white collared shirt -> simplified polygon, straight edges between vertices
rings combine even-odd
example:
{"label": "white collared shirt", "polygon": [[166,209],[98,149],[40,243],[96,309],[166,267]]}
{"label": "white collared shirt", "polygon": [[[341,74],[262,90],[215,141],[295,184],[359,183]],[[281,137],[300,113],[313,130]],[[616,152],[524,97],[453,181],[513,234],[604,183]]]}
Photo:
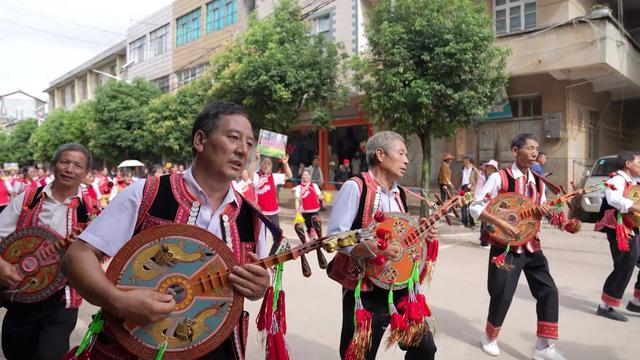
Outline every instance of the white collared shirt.
{"label": "white collared shirt", "polygon": [[[82,190],[79,186],[77,194],[67,198],[62,202],[57,201],[52,195],[52,188],[55,183],[49,183],[43,188],[42,193],[44,197],[42,208],[37,218],[38,225],[50,227],[60,235],[64,237],[68,236],[68,204],[75,198],[79,198],[82,202]],[[22,192],[12,200],[8,206],[0,214],[0,237],[3,238],[7,236],[15,230],[20,214],[22,210],[22,206],[26,192]]]}
{"label": "white collared shirt", "polygon": [[[473,203],[469,206],[469,210],[472,217],[477,220],[485,209],[488,203],[484,201],[486,194],[489,194],[491,199],[496,197],[502,186],[502,179],[499,171],[490,175],[486,182],[480,191],[477,191]],[[514,178],[516,181],[526,175],[517,167],[515,162],[511,165],[511,170]],[[526,177],[527,183],[527,188],[531,185],[535,186],[535,178],[532,172],[528,168]],[[540,201],[541,204],[546,203],[545,188],[544,182],[542,185],[542,191]]]}
{"label": "white collared shirt", "polygon": [[[112,201],[107,207],[87,228],[80,236],[81,239],[90,244],[109,256],[114,256],[126,242],[132,238],[138,216],[138,212],[142,199],[144,187],[146,180],[140,180],[131,184]],[[221,213],[229,203],[237,201],[231,184],[221,204],[214,210],[206,194],[193,178],[191,167],[184,172],[183,177],[189,191],[202,204],[194,225],[207,230],[219,238],[223,240],[220,217]],[[261,258],[267,256],[269,250],[266,246],[263,228],[261,229],[259,238],[256,245],[256,253]],[[231,247],[230,240],[226,244]]]}
{"label": "white collared shirt", "polygon": [[[341,188],[333,204],[333,208],[331,212],[328,227],[328,235],[331,235],[350,230],[354,220],[356,218],[359,205],[361,192],[357,183],[353,180],[347,180]],[[378,208],[373,210],[374,212],[379,210],[385,212],[400,212],[403,210],[397,200],[397,194],[400,190],[395,182],[388,192],[383,186],[378,186],[377,190],[380,195]],[[369,175],[375,179],[370,170]]]}
{"label": "white collared shirt", "polygon": [[468,167],[463,167],[462,172],[462,174],[461,187],[466,185],[470,184],[471,173],[473,168],[472,166]]}
{"label": "white collared shirt", "polygon": [[616,209],[621,213],[624,214],[628,212],[630,207],[635,203],[630,199],[624,198],[624,191],[627,183],[633,185],[637,184],[635,180],[622,170],[618,170],[617,175],[620,175],[607,180],[607,183],[612,184],[616,187],[616,190],[612,190],[609,188],[605,188],[605,196],[608,204]]}

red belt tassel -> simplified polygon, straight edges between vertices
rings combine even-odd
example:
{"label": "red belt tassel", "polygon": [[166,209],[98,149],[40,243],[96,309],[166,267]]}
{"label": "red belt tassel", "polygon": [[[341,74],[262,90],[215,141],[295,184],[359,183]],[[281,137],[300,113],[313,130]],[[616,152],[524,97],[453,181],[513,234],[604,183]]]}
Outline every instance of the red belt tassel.
{"label": "red belt tassel", "polygon": [[628,241],[630,235],[627,228],[624,223],[623,218],[621,213],[618,213],[618,217],[616,227],[616,238],[619,251],[627,252],[631,251],[630,250]]}
{"label": "red belt tassel", "polygon": [[372,316],[370,312],[363,308],[357,309],[355,314],[356,322],[356,328],[352,339],[345,354],[345,360],[365,360],[371,345],[371,326]]}

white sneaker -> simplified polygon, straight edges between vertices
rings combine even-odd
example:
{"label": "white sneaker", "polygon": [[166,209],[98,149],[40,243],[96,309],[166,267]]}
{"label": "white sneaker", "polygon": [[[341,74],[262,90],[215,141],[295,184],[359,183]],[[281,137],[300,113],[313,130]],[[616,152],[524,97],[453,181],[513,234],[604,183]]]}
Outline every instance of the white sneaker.
{"label": "white sneaker", "polygon": [[561,355],[555,348],[554,343],[545,348],[541,350],[535,349],[532,355],[532,360],[565,360],[567,359]]}
{"label": "white sneaker", "polygon": [[487,354],[493,356],[497,356],[500,354],[500,350],[497,343],[497,340],[490,340],[485,333],[481,337],[480,342],[481,340],[482,350]]}

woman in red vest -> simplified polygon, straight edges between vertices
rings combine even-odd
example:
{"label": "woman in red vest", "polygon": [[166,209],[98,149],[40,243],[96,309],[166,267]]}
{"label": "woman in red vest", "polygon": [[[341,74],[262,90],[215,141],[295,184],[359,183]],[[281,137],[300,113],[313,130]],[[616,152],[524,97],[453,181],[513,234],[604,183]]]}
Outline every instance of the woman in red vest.
{"label": "woman in red vest", "polygon": [[284,185],[285,181],[292,177],[292,172],[288,163],[288,155],[285,155],[282,159],[284,174],[280,173],[272,173],[272,160],[268,157],[264,157],[260,164],[261,168],[260,171],[254,174],[253,182],[256,192],[258,205],[262,212],[270,221],[279,226],[279,219],[278,214],[280,210],[277,198],[277,186]]}
{"label": "woman in red vest", "polygon": [[308,170],[304,170],[301,177],[302,182],[294,188],[295,200],[295,208],[297,212],[301,213],[304,219],[307,231],[311,236],[311,219],[314,215],[318,215],[321,206],[320,201],[325,199],[320,189],[317,184],[311,182],[311,175]]}

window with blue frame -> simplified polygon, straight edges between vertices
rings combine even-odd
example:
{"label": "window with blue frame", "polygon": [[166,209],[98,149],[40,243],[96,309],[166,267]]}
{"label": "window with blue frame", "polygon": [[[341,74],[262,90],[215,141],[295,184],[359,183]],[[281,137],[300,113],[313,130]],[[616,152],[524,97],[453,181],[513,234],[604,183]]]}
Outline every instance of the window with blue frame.
{"label": "window with blue frame", "polygon": [[200,10],[199,8],[181,17],[177,18],[176,23],[176,47],[190,42],[196,40],[200,37],[200,25],[201,23]]}
{"label": "window with blue frame", "polygon": [[237,0],[215,0],[207,3],[207,11],[206,32],[208,33],[220,30],[227,26],[237,23]]}

